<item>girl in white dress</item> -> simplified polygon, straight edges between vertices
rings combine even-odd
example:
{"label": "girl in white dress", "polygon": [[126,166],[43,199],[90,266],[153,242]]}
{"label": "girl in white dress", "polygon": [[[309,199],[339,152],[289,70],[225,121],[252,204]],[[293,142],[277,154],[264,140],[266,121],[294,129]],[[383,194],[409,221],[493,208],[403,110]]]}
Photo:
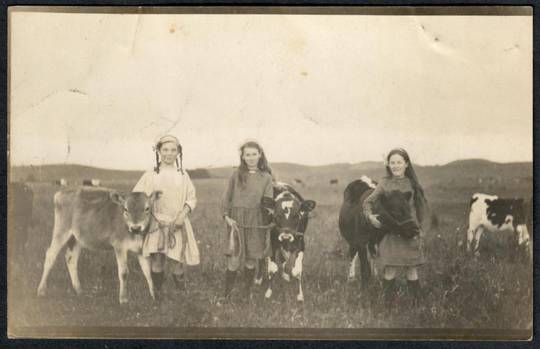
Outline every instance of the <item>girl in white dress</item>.
{"label": "girl in white dress", "polygon": [[172,269],[173,279],[177,288],[181,290],[185,289],[184,264],[195,265],[200,264],[199,251],[188,215],[196,206],[196,198],[195,189],[189,175],[182,169],[182,148],[177,138],[168,134],[160,138],[155,145],[156,159],[156,167],[152,170],[145,172],[134,188],[133,192],[143,192],[149,195],[154,191],[161,191],[162,193],[159,199],[155,201],[153,209],[154,221],[149,228],[143,244],[143,255],[151,260],[152,277],[157,297],[159,296],[164,280],[164,265],[167,256],[173,264]]}

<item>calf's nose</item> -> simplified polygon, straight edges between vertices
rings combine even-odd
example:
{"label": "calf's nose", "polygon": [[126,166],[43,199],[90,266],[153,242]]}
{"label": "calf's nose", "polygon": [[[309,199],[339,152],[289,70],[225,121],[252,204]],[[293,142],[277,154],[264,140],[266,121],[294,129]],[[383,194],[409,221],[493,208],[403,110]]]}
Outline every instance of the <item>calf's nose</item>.
{"label": "calf's nose", "polygon": [[131,227],[131,231],[135,233],[141,232],[142,228],[140,225],[134,225]]}

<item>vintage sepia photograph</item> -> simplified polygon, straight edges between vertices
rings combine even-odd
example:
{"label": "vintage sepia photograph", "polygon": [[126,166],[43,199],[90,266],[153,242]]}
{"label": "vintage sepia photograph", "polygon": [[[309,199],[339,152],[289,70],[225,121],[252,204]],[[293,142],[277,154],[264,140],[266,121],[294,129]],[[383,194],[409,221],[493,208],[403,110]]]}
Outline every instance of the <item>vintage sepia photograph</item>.
{"label": "vintage sepia photograph", "polygon": [[47,7],[13,6],[8,13],[8,172],[7,321],[9,338],[416,339],[531,340],[533,322],[533,7]]}

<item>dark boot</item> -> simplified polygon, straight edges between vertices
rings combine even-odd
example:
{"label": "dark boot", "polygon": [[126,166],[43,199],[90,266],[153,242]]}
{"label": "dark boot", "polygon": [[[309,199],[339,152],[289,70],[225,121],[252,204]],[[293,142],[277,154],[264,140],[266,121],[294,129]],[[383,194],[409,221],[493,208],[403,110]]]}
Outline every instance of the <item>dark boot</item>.
{"label": "dark boot", "polygon": [[161,300],[161,293],[162,287],[164,280],[164,273],[162,272],[153,272],[152,270],[151,274],[154,287],[155,295],[155,297],[157,301]]}
{"label": "dark boot", "polygon": [[420,284],[419,280],[407,280],[407,286],[409,294],[412,299],[412,303],[415,308],[419,306],[420,294]]}
{"label": "dark boot", "polygon": [[226,270],[225,277],[225,290],[224,297],[227,298],[229,297],[231,292],[236,278],[237,272],[235,271]]}
{"label": "dark boot", "polygon": [[178,275],[174,274],[173,275],[173,280],[176,288],[180,291],[184,291],[185,289],[185,275],[183,274]]}
{"label": "dark boot", "polygon": [[389,280],[383,279],[383,293],[384,305],[389,311],[394,303],[396,295],[396,284],[395,279]]}
{"label": "dark boot", "polygon": [[255,270],[256,269],[250,269],[246,268],[245,271],[245,283],[244,294],[247,300],[248,298],[249,300],[251,293],[251,288],[254,282]]}

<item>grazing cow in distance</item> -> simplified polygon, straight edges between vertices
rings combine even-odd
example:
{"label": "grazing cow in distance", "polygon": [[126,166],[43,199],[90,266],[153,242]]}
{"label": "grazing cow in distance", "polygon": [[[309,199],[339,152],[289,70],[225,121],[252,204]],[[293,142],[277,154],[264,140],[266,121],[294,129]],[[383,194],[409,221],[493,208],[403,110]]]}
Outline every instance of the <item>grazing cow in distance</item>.
{"label": "grazing cow in distance", "polygon": [[90,179],[83,179],[82,185],[85,186],[92,186],[92,180]]}
{"label": "grazing cow in distance", "polygon": [[151,229],[156,229],[158,222],[152,217],[153,203],[161,196],[161,192],[157,191],[148,196],[144,193],[135,193],[121,194],[111,189],[101,188],[92,188],[78,187],[57,192],[54,197],[54,227],[50,246],[47,250],[44,264],[42,277],[38,289],[38,295],[43,296],[46,291],[48,276],[54,264],[58,254],[66,244],[65,258],[72,285],[77,294],[82,293],[77,270],[80,253],[82,248],[95,249],[113,249],[116,257],[120,287],[119,288],[119,300],[121,304],[127,302],[126,284],[128,272],[127,255],[128,251],[135,252],[149,288],[151,296],[154,300],[154,291],[150,271],[150,260],[142,256],[142,246],[146,233]]}
{"label": "grazing cow in distance", "polygon": [[28,238],[28,232],[32,223],[33,209],[33,202],[34,194],[31,188],[26,184],[19,182],[13,182],[9,184],[8,191],[8,217],[9,247],[19,255],[24,251]]}
{"label": "grazing cow in distance", "polygon": [[511,199],[500,198],[497,196],[477,193],[472,196],[470,203],[469,226],[467,232],[467,252],[474,252],[476,256],[480,254],[480,243],[483,233],[499,234],[504,233],[510,233],[510,242],[516,250],[525,250],[528,255],[529,251],[530,237],[526,223],[527,217],[527,210],[523,198]]}
{"label": "grazing cow in distance", "polygon": [[329,181],[330,185],[337,185],[338,183],[338,179],[332,179]]}
{"label": "grazing cow in distance", "polygon": [[55,179],[54,184],[58,186],[67,186],[67,180],[63,178],[62,178],[58,180],[56,180]]}
{"label": "grazing cow in distance", "polygon": [[91,185],[95,187],[99,187],[101,183],[102,182],[98,179],[91,179]]}
{"label": "grazing cow in distance", "polygon": [[296,178],[295,177],[294,182],[299,185],[304,186],[304,182],[300,179]]}
{"label": "grazing cow in distance", "polygon": [[304,237],[308,223],[309,213],[316,207],[316,202],[312,200],[304,200],[301,195],[288,184],[278,182],[274,184],[274,199],[272,203],[262,204],[268,211],[272,220],[275,225],[270,232],[270,242],[271,250],[270,257],[267,257],[268,286],[265,294],[265,298],[271,298],[274,279],[274,275],[281,269],[282,278],[287,281],[290,281],[291,277],[297,280],[298,284],[298,288],[297,301],[303,302],[304,298],[302,283],[303,262],[305,246]]}

